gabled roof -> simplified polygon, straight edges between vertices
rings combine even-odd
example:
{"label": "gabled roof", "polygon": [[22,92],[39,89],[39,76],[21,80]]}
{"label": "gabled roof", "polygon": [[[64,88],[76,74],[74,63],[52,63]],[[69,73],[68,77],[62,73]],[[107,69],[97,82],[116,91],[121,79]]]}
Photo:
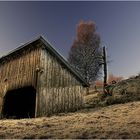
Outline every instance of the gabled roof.
{"label": "gabled roof", "polygon": [[46,49],[56,56],[57,59],[60,60],[60,61],[63,65],[69,69],[69,71],[75,75],[84,86],[88,87],[89,85],[77,71],[69,64],[65,58],[52,47],[52,45],[41,36],[40,36],[35,39],[26,43],[23,45],[22,45],[10,52],[6,55],[0,58],[0,63],[6,59],[7,58],[14,55],[15,54],[16,54],[20,51],[27,49],[29,46],[30,45],[35,44],[33,43],[39,42],[43,43]]}

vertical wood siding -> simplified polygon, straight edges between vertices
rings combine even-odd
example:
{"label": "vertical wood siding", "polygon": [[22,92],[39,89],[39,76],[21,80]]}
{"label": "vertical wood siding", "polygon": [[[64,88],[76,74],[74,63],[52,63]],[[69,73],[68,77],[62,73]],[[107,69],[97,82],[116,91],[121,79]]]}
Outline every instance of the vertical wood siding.
{"label": "vertical wood siding", "polygon": [[37,47],[33,48],[34,46],[33,47],[29,47],[30,49],[25,50],[27,51],[22,51],[22,53],[15,55],[17,56],[11,57],[10,56],[9,60],[5,60],[5,62],[0,63],[0,112],[2,108],[2,106],[3,98],[7,91],[10,90],[20,88],[26,86],[34,86],[36,89],[36,68],[39,67],[40,61],[40,53],[41,48]]}
{"label": "vertical wood siding", "polygon": [[66,112],[73,111],[77,110],[82,107],[83,99],[83,95],[84,89],[81,83],[75,76],[75,75],[70,72],[69,69],[64,66],[57,58],[43,47],[39,46],[42,44],[40,44],[33,46],[29,46],[29,49],[23,50],[17,54],[7,58],[4,62],[0,62],[0,112],[2,111],[2,107],[3,99],[7,91],[20,88],[27,86],[31,86],[35,87],[37,91],[36,94],[36,116],[43,116],[55,114],[62,112]]}
{"label": "vertical wood siding", "polygon": [[48,51],[44,49],[44,50],[41,51],[41,61],[40,59],[42,71],[43,72],[39,73],[39,83],[40,103],[38,106],[38,116],[43,116],[47,115],[56,114],[60,112],[66,112],[73,111],[77,110],[82,107],[83,100],[82,96],[83,90],[84,92],[82,84],[77,80],[77,79],[61,62],[52,54]]}

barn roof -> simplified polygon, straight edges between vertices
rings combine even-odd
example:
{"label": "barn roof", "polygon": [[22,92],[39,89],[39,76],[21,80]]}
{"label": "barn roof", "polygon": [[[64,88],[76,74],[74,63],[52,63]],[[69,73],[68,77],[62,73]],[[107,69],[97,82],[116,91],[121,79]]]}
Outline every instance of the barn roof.
{"label": "barn roof", "polygon": [[88,84],[83,77],[73,68],[61,54],[56,51],[52,45],[41,36],[40,36],[36,38],[35,39],[28,42],[22,45],[10,52],[6,55],[1,57],[0,59],[0,63],[4,61],[6,59],[18,53],[18,52],[26,49],[30,47],[29,46],[37,42],[39,42],[43,43],[46,49],[48,50],[57,57],[58,61],[59,59],[61,63],[66,66],[69,70],[70,71],[78,78],[80,82],[82,82],[83,85],[88,87],[89,86],[89,82]]}

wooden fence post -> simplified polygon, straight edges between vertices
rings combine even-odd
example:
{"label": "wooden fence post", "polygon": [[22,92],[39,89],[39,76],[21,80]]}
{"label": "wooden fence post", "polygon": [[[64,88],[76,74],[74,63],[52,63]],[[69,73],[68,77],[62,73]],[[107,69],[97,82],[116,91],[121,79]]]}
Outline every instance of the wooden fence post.
{"label": "wooden fence post", "polygon": [[105,92],[105,86],[107,83],[107,65],[106,54],[106,50],[104,45],[103,50],[103,57],[104,71],[104,81],[103,88],[103,92]]}

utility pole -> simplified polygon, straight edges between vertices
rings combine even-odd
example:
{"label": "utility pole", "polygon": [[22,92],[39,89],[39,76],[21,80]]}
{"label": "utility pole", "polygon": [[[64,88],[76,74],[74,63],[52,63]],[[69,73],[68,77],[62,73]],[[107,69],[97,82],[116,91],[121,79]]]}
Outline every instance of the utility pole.
{"label": "utility pole", "polygon": [[103,91],[105,91],[105,86],[107,83],[107,66],[106,53],[106,49],[104,45],[103,50],[103,58],[104,72],[104,80],[103,87]]}

